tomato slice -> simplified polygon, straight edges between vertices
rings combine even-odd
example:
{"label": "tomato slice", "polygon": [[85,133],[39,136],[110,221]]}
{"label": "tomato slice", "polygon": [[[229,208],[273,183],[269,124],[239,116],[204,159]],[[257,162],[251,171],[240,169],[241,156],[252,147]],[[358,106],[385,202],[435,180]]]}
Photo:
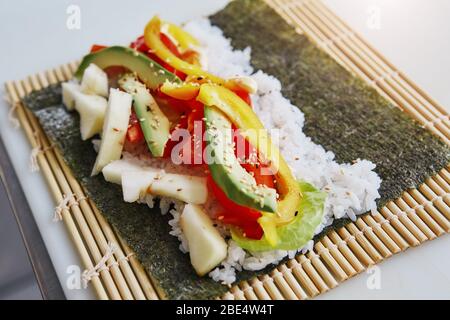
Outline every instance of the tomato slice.
{"label": "tomato slice", "polygon": [[[203,118],[204,116],[203,107],[194,106],[188,114],[183,114],[179,122],[172,131],[171,134],[178,129],[184,129],[190,132],[190,139],[189,144],[181,149],[179,156],[183,159],[188,159],[188,163],[185,164],[204,166],[206,164],[203,158],[203,151],[206,146],[206,144],[203,138],[205,128],[203,124]],[[180,141],[169,139],[166,145],[164,153],[164,157],[170,157],[173,149]]]}
{"label": "tomato slice", "polygon": [[128,129],[126,134],[126,138],[128,142],[135,144],[142,142],[144,139],[144,135],[141,128],[138,120],[136,114],[133,112],[131,113]]}

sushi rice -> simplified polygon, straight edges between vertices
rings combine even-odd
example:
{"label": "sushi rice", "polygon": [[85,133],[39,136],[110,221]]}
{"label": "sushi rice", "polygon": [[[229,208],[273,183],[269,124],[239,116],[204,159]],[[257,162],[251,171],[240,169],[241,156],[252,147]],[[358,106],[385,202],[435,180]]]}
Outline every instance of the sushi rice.
{"label": "sushi rice", "polygon": [[[375,164],[367,160],[356,159],[353,163],[338,164],[334,159],[335,155],[314,142],[303,133],[304,115],[300,109],[290,103],[281,93],[281,83],[274,77],[259,70],[254,70],[250,63],[251,51],[249,47],[242,50],[234,50],[219,28],[212,26],[208,19],[203,18],[185,23],[184,29],[198,39],[202,47],[202,67],[213,74],[226,78],[241,76],[249,76],[258,84],[257,92],[251,96],[253,108],[268,131],[272,135],[282,154],[297,179],[307,181],[326,193],[325,212],[322,223],[315,229],[315,234],[319,233],[327,226],[331,225],[335,219],[344,218],[356,219],[357,215],[370,211],[376,210],[376,199],[380,197],[378,190],[382,181],[375,171]],[[271,264],[275,264],[287,257],[292,258],[299,252],[305,252],[312,249],[314,244],[312,240],[303,247],[293,251],[278,250],[259,252],[249,252],[241,248],[230,238],[226,227],[215,219],[215,225],[224,238],[228,239],[228,251],[227,258],[208,274],[212,279],[225,284],[230,284],[236,281],[236,271],[247,270],[260,270]],[[151,158],[144,146],[143,150],[132,150],[126,147],[122,155],[125,159],[165,170],[167,172],[203,176],[207,176],[203,170],[191,166],[175,165],[169,159]],[[160,198],[157,203],[152,195],[146,195],[140,202],[145,203],[151,208],[158,203],[162,214],[170,214],[173,218],[168,222],[172,229],[171,234],[179,239],[181,251],[187,253],[189,249],[188,243],[180,227],[179,220],[184,207],[182,202],[168,198]],[[220,205],[210,196],[204,207],[206,212],[214,219]]]}

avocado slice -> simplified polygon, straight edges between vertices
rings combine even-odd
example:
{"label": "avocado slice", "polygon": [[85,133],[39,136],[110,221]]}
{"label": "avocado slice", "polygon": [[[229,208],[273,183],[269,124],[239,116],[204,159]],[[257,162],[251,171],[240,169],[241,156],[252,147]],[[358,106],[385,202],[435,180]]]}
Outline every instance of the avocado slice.
{"label": "avocado slice", "polygon": [[137,77],[144,82],[147,87],[153,90],[156,89],[167,80],[171,82],[181,82],[177,76],[171,73],[145,55],[131,48],[119,46],[112,46],[93,53],[89,54],[84,57],[75,74],[75,77],[79,80],[81,80],[84,72],[89,66],[92,63],[103,69],[112,66],[122,66],[137,74]]}
{"label": "avocado slice", "polygon": [[234,153],[232,134],[232,124],[222,112],[215,107],[205,106],[204,112],[206,121],[206,135],[207,147],[206,152],[207,162],[213,179],[218,186],[222,189],[229,199],[240,205],[261,211],[272,212],[276,212],[277,207],[276,190],[262,185],[257,185],[255,180],[240,164]]}
{"label": "avocado slice", "polygon": [[149,149],[154,157],[162,157],[164,152],[165,146],[169,138],[170,130],[170,122],[163,112],[161,110],[146,86],[135,78],[134,75],[128,74],[119,80],[120,86],[133,97],[133,107],[138,119],[146,141]]}

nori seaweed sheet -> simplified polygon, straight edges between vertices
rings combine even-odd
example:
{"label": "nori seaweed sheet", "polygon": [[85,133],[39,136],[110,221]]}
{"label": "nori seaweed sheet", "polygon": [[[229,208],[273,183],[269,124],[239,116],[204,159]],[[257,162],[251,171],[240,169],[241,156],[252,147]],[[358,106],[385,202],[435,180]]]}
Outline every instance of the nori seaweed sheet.
{"label": "nori seaweed sheet", "polygon": [[[283,93],[306,114],[305,132],[316,142],[335,153],[338,161],[348,162],[357,158],[367,158],[377,163],[377,171],[383,178],[381,205],[387,201],[396,198],[406,188],[415,187],[449,162],[449,151],[446,146],[380,97],[375,91],[356,79],[308,41],[306,37],[296,34],[271,8],[259,1],[236,0],[212,17],[212,21],[223,29],[226,35],[233,39],[233,45],[239,48],[252,46],[252,63],[256,69],[261,69],[279,78],[283,85]],[[82,141],[79,132],[79,118],[77,112],[68,112],[62,104],[61,87],[57,84],[31,94],[24,98],[24,104],[34,112],[51,141],[59,148],[66,162],[101,212],[118,231],[156,282],[168,299],[203,299],[215,297],[225,292],[228,288],[206,277],[200,278],[195,274],[187,254],[180,253],[178,240],[169,234],[168,215],[161,215],[159,209],[150,209],[144,205],[123,203],[121,187],[104,181],[103,176],[90,177],[91,169],[95,161],[96,154],[90,141]],[[259,272],[238,272],[238,279],[243,280],[270,270],[273,266]],[[340,226],[341,220],[332,226]]]}

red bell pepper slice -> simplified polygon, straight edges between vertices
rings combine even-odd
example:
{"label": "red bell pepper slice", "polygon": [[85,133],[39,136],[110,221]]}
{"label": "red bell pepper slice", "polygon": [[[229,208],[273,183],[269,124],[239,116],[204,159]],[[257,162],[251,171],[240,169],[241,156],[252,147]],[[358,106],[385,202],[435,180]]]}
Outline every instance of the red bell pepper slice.
{"label": "red bell pepper slice", "polygon": [[[147,55],[151,59],[158,63],[164,68],[170,72],[171,72],[177,76],[182,80],[186,78],[185,74],[175,69],[167,63],[159,58],[154,54],[152,52],[146,45],[144,40],[144,36],[139,36],[135,41],[130,44],[130,47],[134,49]],[[163,42],[171,51],[175,55],[180,56],[180,54],[177,49],[175,44],[173,44],[171,40],[166,36],[160,32],[160,37]],[[173,52],[172,50],[177,50]]]}
{"label": "red bell pepper slice", "polygon": [[217,218],[225,224],[233,225],[241,228],[246,237],[254,239],[259,239],[263,236],[263,231],[257,220],[261,215],[261,213],[253,209],[238,205],[228,198],[219,186],[214,181],[210,174],[208,177],[208,184],[209,188],[226,211],[219,214]]}
{"label": "red bell pepper slice", "polygon": [[130,117],[128,129],[126,134],[126,138],[128,142],[135,144],[142,142],[144,139],[144,135],[141,128],[138,120],[136,115],[133,111]]}

